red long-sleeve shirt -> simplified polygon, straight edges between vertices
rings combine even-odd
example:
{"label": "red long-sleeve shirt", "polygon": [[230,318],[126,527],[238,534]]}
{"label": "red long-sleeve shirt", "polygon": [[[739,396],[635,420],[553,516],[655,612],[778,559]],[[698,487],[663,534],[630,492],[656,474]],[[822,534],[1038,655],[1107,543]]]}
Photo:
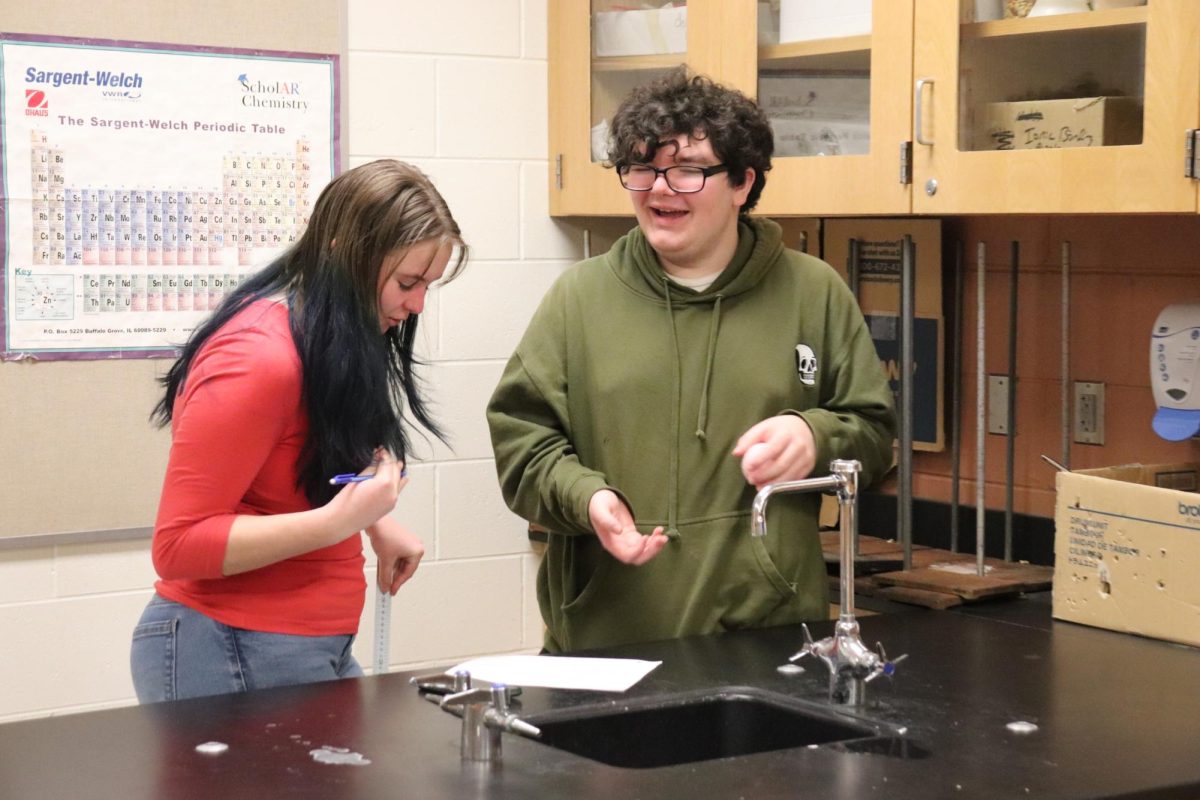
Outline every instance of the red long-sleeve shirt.
{"label": "red long-sleeve shirt", "polygon": [[334,545],[237,575],[221,576],[229,530],[237,515],[271,515],[309,510],[313,507],[296,484],[297,464],[308,429],[307,415],[301,401],[302,380],[300,360],[290,333],[286,303],[263,300],[252,303],[207,340],[195,357],[173,407],[172,444],[153,537],[153,561],[160,578],[155,587],[159,594],[229,625],[252,630],[305,635],[353,634],[357,631],[366,593],[361,540],[357,534]]}

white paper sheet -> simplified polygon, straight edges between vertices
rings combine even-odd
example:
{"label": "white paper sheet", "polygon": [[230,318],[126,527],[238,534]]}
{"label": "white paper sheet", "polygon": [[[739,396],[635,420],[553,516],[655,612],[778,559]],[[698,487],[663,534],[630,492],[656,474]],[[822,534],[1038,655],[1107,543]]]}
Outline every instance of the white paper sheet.
{"label": "white paper sheet", "polygon": [[626,691],[663,662],[628,659],[549,656],[505,655],[476,658],[459,664],[446,671],[448,675],[461,670],[469,671],[473,679],[516,686],[527,686],[619,692]]}

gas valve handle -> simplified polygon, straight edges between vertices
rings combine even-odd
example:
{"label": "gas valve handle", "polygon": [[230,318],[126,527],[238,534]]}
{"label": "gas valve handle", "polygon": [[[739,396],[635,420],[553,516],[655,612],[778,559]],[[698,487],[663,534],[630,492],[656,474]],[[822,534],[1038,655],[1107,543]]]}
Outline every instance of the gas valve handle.
{"label": "gas valve handle", "polygon": [[517,733],[534,738],[540,737],[541,733],[540,729],[522,720],[515,714],[509,711],[509,701],[512,694],[519,693],[519,687],[514,687],[512,693],[505,684],[496,684],[488,688],[477,688],[448,695],[442,698],[439,706],[452,712],[456,707],[479,704],[488,706],[484,712],[483,721],[489,727]]}
{"label": "gas valve handle", "polygon": [[415,686],[422,692],[438,695],[446,695],[466,691],[472,687],[470,672],[465,670],[461,670],[452,674],[440,673],[411,677],[409,680],[410,684]]}

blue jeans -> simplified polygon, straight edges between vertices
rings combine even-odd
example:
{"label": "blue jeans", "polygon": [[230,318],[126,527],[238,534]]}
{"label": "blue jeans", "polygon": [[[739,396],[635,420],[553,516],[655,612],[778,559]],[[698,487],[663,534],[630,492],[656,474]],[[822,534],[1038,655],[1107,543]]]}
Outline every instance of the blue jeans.
{"label": "blue jeans", "polygon": [[227,626],[187,607],[155,594],[132,633],[131,668],[134,686],[140,704],[245,691],[263,688],[363,676],[363,671],[351,652],[354,635],[306,636],[258,632]]}

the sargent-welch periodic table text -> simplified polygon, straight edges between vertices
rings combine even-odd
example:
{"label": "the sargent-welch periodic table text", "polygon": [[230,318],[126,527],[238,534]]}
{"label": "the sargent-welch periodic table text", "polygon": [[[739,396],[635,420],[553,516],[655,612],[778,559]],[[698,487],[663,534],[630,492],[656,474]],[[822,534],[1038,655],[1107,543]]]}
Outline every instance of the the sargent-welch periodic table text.
{"label": "the sargent-welch periodic table text", "polygon": [[0,218],[4,259],[0,357],[11,359],[137,357],[172,353],[234,287],[297,240],[306,226],[313,201],[337,170],[337,72],[335,55],[275,53],[0,34]]}

